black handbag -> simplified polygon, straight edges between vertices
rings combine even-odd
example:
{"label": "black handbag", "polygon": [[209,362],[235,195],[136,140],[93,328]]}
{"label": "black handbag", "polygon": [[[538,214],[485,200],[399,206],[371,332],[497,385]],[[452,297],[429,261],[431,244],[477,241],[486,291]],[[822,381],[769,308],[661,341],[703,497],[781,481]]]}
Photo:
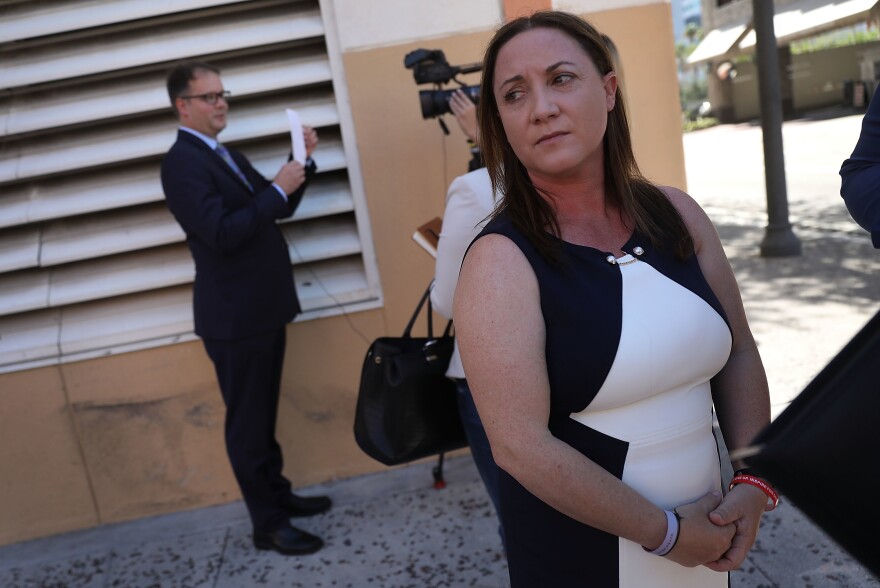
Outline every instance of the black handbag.
{"label": "black handbag", "polygon": [[[454,345],[450,320],[441,336],[434,337],[429,285],[419,302],[401,337],[382,337],[375,340],[369,348],[363,363],[355,417],[354,432],[356,442],[366,454],[386,465],[398,465],[440,453],[440,460],[434,472],[436,486],[442,486],[443,453],[467,446],[467,442],[458,411],[454,383],[445,376]],[[410,332],[427,300],[427,337],[413,337]]]}

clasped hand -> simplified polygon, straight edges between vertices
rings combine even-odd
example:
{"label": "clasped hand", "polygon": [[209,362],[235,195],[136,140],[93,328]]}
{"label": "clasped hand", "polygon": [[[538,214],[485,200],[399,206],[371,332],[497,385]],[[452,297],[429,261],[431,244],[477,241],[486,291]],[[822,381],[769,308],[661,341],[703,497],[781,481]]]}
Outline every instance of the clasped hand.
{"label": "clasped hand", "polygon": [[759,490],[750,486],[740,484],[736,486],[723,499],[720,492],[712,492],[694,502],[680,506],[676,509],[681,518],[679,540],[675,547],[666,557],[686,567],[704,565],[716,572],[727,572],[738,568],[744,561],[756,538],[761,517],[767,497]]}

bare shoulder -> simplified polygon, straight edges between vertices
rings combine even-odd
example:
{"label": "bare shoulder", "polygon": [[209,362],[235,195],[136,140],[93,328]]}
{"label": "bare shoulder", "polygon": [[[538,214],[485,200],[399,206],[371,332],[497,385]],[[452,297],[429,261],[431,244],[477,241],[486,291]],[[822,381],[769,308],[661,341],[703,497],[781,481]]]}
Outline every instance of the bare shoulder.
{"label": "bare shoulder", "polygon": [[512,304],[524,298],[528,299],[537,294],[537,280],[533,270],[525,256],[516,244],[507,237],[497,234],[488,234],[474,242],[464,259],[461,269],[456,297],[456,303],[460,302],[458,293],[467,293],[472,303],[482,306],[487,305],[495,307]]}
{"label": "bare shoulder", "polygon": [[712,222],[704,210],[690,195],[679,189],[669,186],[657,186],[676,208],[687,226],[693,238],[697,251],[701,250],[701,245],[707,241],[717,240],[717,234]]}
{"label": "bare shoulder", "polygon": [[[456,334],[465,370],[476,389],[485,389],[486,383],[530,369],[543,347],[544,330],[538,281],[531,265],[517,245],[505,236],[489,233],[474,243],[464,260],[455,293],[453,315],[456,322]],[[509,390],[509,384],[499,388]]]}
{"label": "bare shoulder", "polygon": [[698,203],[688,194],[677,188],[669,186],[657,186],[668,198],[687,222],[701,218],[706,218],[706,214]]}
{"label": "bare shoulder", "polygon": [[532,273],[531,266],[523,253],[515,243],[503,235],[491,234],[479,238],[471,246],[464,259],[461,270],[463,275],[467,273],[485,277],[487,282],[493,282],[514,280],[522,277],[522,273]]}

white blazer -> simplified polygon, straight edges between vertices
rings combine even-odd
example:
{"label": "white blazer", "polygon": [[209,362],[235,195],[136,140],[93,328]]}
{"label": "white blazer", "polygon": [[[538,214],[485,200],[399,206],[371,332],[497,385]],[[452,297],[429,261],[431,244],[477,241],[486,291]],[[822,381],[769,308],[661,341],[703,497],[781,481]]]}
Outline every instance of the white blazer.
{"label": "white blazer", "polygon": [[[454,295],[462,261],[467,248],[482,229],[495,204],[488,173],[485,167],[455,178],[447,191],[446,204],[438,246],[436,263],[434,288],[431,293],[431,300],[435,310],[444,317],[455,319],[452,315]],[[456,340],[454,350],[446,375],[451,378],[465,378]]]}

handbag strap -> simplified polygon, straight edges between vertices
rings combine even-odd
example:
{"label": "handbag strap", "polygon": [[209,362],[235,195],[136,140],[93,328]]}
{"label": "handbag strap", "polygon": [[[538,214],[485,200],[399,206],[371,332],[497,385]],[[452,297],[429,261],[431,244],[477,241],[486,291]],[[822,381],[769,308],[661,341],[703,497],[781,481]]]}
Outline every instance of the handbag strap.
{"label": "handbag strap", "polygon": [[453,327],[453,321],[450,319],[447,324],[444,330],[442,337],[449,337]]}
{"label": "handbag strap", "polygon": [[430,301],[430,293],[434,280],[432,279],[417,305],[415,311],[407,324],[403,334],[405,338],[411,337],[411,331],[420,312],[427,299],[428,302],[428,329],[429,327],[428,337],[432,337],[433,335],[431,315],[432,313],[432,309]]}
{"label": "handbag strap", "polygon": [[[428,337],[433,339],[433,310],[432,303],[429,296],[428,303]],[[441,337],[444,338],[449,337],[453,327],[453,321],[450,319],[447,323],[445,328]],[[429,292],[431,287],[429,285]]]}
{"label": "handbag strap", "polygon": [[[434,282],[432,278],[426,290],[420,299],[411,318],[408,322],[402,336],[405,338],[411,337],[411,331],[422,308],[427,300],[427,338],[433,338],[433,307],[430,299],[430,295]],[[449,320],[445,328],[442,337],[449,337],[453,324],[452,320]]]}

